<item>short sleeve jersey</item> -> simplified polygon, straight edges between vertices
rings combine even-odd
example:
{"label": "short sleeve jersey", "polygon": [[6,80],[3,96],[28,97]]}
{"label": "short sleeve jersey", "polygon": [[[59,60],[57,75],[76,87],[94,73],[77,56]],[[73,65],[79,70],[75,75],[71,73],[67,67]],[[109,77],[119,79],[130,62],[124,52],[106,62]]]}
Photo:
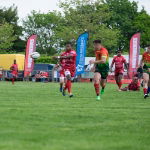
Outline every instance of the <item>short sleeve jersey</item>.
{"label": "short sleeve jersey", "polygon": [[115,56],[113,59],[112,63],[115,64],[115,69],[124,69],[124,63],[126,63],[126,59],[122,56]]}
{"label": "short sleeve jersey", "polygon": [[11,73],[14,74],[16,74],[17,76],[18,70],[18,65],[16,64],[12,64],[11,69],[12,67],[12,69]]}
{"label": "short sleeve jersey", "polygon": [[106,59],[106,63],[104,64],[98,64],[98,68],[99,66],[100,68],[106,66],[106,65],[109,66],[109,54],[107,49],[105,48],[101,48],[100,50],[96,51],[95,50],[96,60],[102,60],[103,57],[107,58]]}
{"label": "short sleeve jersey", "polygon": [[75,69],[76,67],[76,57],[77,55],[75,50],[69,50],[71,51],[67,51],[63,53],[63,56],[72,56],[72,58],[62,59],[63,62],[62,62],[64,70],[65,69]]}
{"label": "short sleeve jersey", "polygon": [[143,61],[146,66],[150,68],[150,54],[147,52],[145,52],[142,57]]}

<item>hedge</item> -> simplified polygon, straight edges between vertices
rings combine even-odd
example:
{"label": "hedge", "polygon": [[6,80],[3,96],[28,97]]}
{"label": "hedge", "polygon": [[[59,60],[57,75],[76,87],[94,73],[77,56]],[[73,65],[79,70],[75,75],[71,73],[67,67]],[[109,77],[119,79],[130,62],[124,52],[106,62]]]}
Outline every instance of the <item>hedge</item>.
{"label": "hedge", "polygon": [[56,64],[57,62],[57,60],[53,59],[52,56],[42,56],[34,61],[36,62],[34,63],[38,63],[51,64]]}

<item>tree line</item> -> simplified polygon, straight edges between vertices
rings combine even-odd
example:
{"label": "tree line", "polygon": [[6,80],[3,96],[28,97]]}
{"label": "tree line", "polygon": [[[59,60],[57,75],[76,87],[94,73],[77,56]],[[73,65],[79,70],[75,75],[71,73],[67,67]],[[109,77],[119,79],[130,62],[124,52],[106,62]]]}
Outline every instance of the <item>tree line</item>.
{"label": "tree line", "polygon": [[101,39],[104,46],[108,48],[109,52],[113,54],[119,49],[127,53],[129,49],[129,42],[133,34],[139,32],[141,33],[141,47],[144,48],[150,43],[150,15],[146,12],[144,8],[140,11],[138,11],[138,3],[133,1],[125,0],[67,0],[64,2],[60,0],[59,6],[61,9],[61,11],[49,11],[48,13],[44,13],[33,11],[22,21],[22,25],[17,24],[19,20],[18,16],[17,7],[14,5],[8,8],[0,8],[0,53],[14,53],[25,52],[26,41],[30,35],[34,34],[38,34],[37,45],[37,51],[44,55],[51,56],[61,52],[64,48],[64,44],[66,41],[70,41],[75,44],[78,37],[81,33],[85,32],[89,32],[89,40],[88,45],[87,56],[93,56],[93,50],[92,41],[95,39]]}

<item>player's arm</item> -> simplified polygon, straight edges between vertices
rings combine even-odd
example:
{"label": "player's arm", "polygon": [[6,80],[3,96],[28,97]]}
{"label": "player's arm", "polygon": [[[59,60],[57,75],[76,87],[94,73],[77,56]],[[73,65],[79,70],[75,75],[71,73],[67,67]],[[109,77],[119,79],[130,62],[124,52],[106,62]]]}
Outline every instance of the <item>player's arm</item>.
{"label": "player's arm", "polygon": [[102,59],[100,60],[95,61],[95,64],[102,64],[106,63],[106,56],[102,56]]}
{"label": "player's arm", "polygon": [[74,57],[73,55],[70,55],[66,56],[60,56],[60,59],[66,59]]}
{"label": "player's arm", "polygon": [[102,56],[101,60],[92,60],[91,59],[90,64],[95,64],[93,65],[100,64],[105,64],[106,63],[106,59],[107,57],[106,56]]}
{"label": "player's arm", "polygon": [[10,68],[11,72],[13,70],[13,66],[11,66]]}
{"label": "player's arm", "polygon": [[19,72],[18,65],[17,66],[17,72]]}
{"label": "player's arm", "polygon": [[66,59],[74,57],[73,55],[69,55],[67,56],[55,56],[52,58],[60,60],[62,59]]}
{"label": "player's arm", "polygon": [[114,58],[110,67],[110,72],[112,72],[112,68],[113,68],[115,61],[114,60]]}
{"label": "player's arm", "polygon": [[61,66],[58,62],[54,67],[53,69],[56,70]]}
{"label": "player's arm", "polygon": [[128,64],[125,60],[124,64],[127,71],[128,71],[129,67],[128,68]]}

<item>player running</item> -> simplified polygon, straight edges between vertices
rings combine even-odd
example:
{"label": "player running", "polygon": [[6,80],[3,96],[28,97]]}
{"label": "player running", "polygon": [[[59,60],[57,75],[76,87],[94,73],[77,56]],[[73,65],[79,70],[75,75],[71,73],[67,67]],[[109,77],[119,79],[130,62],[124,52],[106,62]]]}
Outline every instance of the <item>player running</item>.
{"label": "player running", "polygon": [[[72,45],[70,42],[66,43],[66,51],[61,54],[61,56],[55,57],[60,60],[61,67],[60,74],[61,80],[62,78],[60,90],[62,90],[63,97],[64,96],[66,96],[66,90],[68,89],[69,96],[70,98],[73,97],[72,90],[72,82],[71,84],[72,78],[74,78],[76,70],[76,57],[77,55],[75,50],[73,50]],[[63,88],[64,78],[65,80],[65,85]]]}
{"label": "player running", "polygon": [[150,90],[149,80],[150,78],[150,46],[149,44],[147,51],[148,52],[145,52],[142,56],[142,61],[141,59],[140,67],[144,68],[143,69],[143,86],[144,98],[146,99],[148,96],[149,98],[148,94]]}
{"label": "player running", "polygon": [[16,62],[16,60],[14,60],[14,64],[12,64],[10,68],[11,72],[11,76],[12,84],[14,84],[16,77],[17,79],[18,73],[18,66]]}
{"label": "player running", "polygon": [[112,69],[115,63],[115,79],[119,89],[117,90],[120,91],[121,91],[122,85],[122,81],[124,70],[124,64],[127,70],[128,68],[127,61],[126,60],[122,55],[121,51],[120,50],[117,52],[117,56],[114,57],[111,65],[110,70],[112,73]]}
{"label": "player running", "polygon": [[94,64],[95,71],[94,80],[94,85],[97,96],[96,99],[99,100],[101,99],[100,94],[100,84],[102,88],[101,91],[101,95],[104,94],[104,90],[106,85],[106,80],[108,75],[109,69],[109,55],[107,49],[102,46],[101,41],[102,40],[96,40],[92,43],[94,44],[94,49],[96,57],[96,60],[92,60],[91,59],[90,64]]}

